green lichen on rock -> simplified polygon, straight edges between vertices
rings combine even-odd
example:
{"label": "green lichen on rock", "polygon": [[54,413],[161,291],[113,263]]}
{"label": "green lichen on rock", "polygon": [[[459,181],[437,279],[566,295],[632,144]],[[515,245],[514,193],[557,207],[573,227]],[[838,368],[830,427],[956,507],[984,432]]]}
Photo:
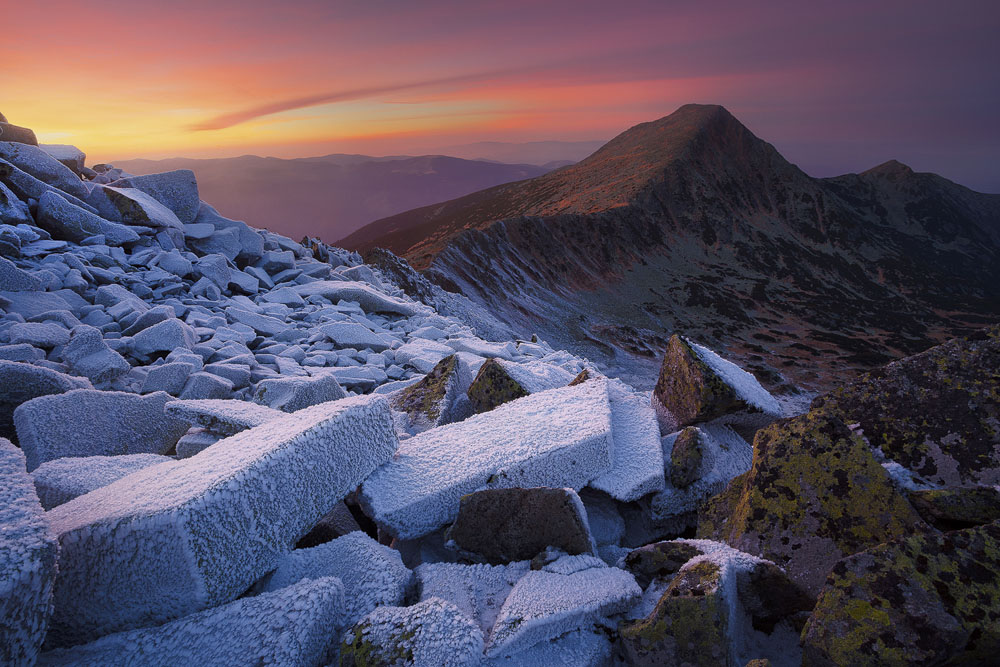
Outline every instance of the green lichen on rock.
{"label": "green lichen on rock", "polygon": [[725,491],[707,502],[700,510],[698,536],[723,541],[740,550],[772,560],[787,571],[791,579],[815,596],[832,566],[844,556],[914,532],[930,530],[894,486],[882,466],[877,463],[868,447],[837,417],[824,410],[814,410],[802,416],[774,423],[756,434],[751,471],[733,479]]}
{"label": "green lichen on rock", "polygon": [[138,225],[147,225],[152,223],[146,211],[139,202],[125,194],[110,188],[105,188],[103,191],[108,199],[116,208],[123,223]]}
{"label": "green lichen on rock", "polygon": [[824,406],[839,412],[846,423],[859,423],[871,446],[880,448],[886,456],[934,483],[950,485],[1000,485],[1000,372],[1000,326],[993,326],[967,338],[953,340],[922,353],[890,364],[814,401],[814,407]]}
{"label": "green lichen on rock", "polygon": [[458,359],[456,355],[451,355],[441,360],[423,379],[405,389],[392,400],[393,408],[405,412],[414,420],[424,419],[431,424],[437,424],[441,416],[442,408],[448,392],[449,386],[457,376]]}
{"label": "green lichen on rock", "polygon": [[374,643],[367,638],[370,625],[367,621],[363,621],[354,627],[341,643],[340,652],[340,667],[387,667],[400,664],[412,664],[413,660],[412,652],[406,644],[407,640],[412,639],[415,634],[413,630],[401,631],[395,641],[387,645]]}
{"label": "green lichen on rock", "polygon": [[802,634],[804,664],[813,666],[909,664],[937,665],[952,664],[994,664],[1000,649],[1000,529],[1000,522],[942,534],[907,537],[846,558],[835,565]]}
{"label": "green lichen on rock", "polygon": [[738,396],[733,388],[722,380],[708,365],[703,362],[691,346],[681,337],[674,335],[669,340],[653,397],[675,418],[679,427],[707,421],[748,408],[747,404]]}
{"label": "green lichen on rock", "polygon": [[497,360],[491,358],[484,363],[467,391],[472,409],[477,414],[492,410],[502,404],[526,396],[530,393],[512,378]]}
{"label": "green lichen on rock", "polygon": [[671,453],[669,476],[672,485],[679,488],[685,488],[691,484],[699,478],[703,455],[700,431],[694,427],[687,427],[675,439]]}
{"label": "green lichen on rock", "polygon": [[707,560],[702,560],[681,570],[672,581],[649,616],[642,620],[622,623],[619,627],[619,637],[629,665],[712,665],[729,664],[729,642],[726,636],[727,623],[726,606],[720,595],[721,573],[719,565]]}
{"label": "green lichen on rock", "polygon": [[965,528],[1000,520],[1000,490],[993,487],[950,487],[946,488],[909,491],[910,503],[924,519],[939,529],[950,530]]}
{"label": "green lichen on rock", "polygon": [[632,573],[641,587],[646,588],[654,579],[667,577],[676,573],[688,562],[695,557],[704,554],[701,550],[689,543],[678,541],[665,541],[651,544],[632,550],[625,558],[625,568]]}

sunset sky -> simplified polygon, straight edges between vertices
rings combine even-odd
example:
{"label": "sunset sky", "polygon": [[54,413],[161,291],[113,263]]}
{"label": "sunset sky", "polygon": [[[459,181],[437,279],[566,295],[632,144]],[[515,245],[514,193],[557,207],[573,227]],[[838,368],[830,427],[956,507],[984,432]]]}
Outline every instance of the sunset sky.
{"label": "sunset sky", "polygon": [[619,2],[331,1],[271,2],[260,0],[96,3],[5,1],[0,54],[0,109],[12,122],[32,127],[42,142],[77,144],[94,161],[139,157],[263,155],[298,157],[330,153],[417,154],[467,142],[607,139],[637,123],[658,118],[689,102],[720,103],[807,172],[819,176],[862,170],[892,157],[983,191],[1000,192],[1000,4],[996,0],[948,2]]}

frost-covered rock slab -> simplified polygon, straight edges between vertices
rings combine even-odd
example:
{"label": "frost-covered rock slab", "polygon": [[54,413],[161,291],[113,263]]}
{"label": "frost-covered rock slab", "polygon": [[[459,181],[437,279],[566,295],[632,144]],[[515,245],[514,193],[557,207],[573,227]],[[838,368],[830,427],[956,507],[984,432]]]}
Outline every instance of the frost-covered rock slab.
{"label": "frost-covered rock slab", "polygon": [[365,481],[361,495],[373,517],[397,537],[410,539],[426,535],[457,517],[461,497],[478,489],[545,486],[579,488],[608,469],[611,441],[611,419],[607,388],[605,382],[590,382],[581,385],[542,392],[504,405],[488,413],[472,417],[462,422],[436,428],[405,440],[394,458]]}
{"label": "frost-covered rock slab", "polygon": [[54,192],[46,192],[39,201],[37,217],[39,226],[52,233],[56,238],[79,242],[94,235],[103,235],[108,245],[117,246],[138,241],[139,237],[135,230],[125,225],[107,220],[73,204]]}
{"label": "frost-covered rock slab", "polygon": [[343,582],[345,594],[345,606],[342,622],[343,627],[351,627],[379,606],[397,606],[402,605],[412,578],[412,572],[404,566],[398,551],[380,544],[363,532],[352,532],[329,542],[308,549],[297,549],[282,558],[264,587],[265,591],[279,590],[304,579],[314,579],[330,576],[339,578]]}
{"label": "frost-covered rock slab", "polygon": [[183,232],[183,224],[171,210],[149,195],[137,189],[106,186],[99,186],[90,192],[86,201],[97,208],[102,217],[130,225],[172,229]]}
{"label": "frost-covered rock slab", "polygon": [[487,657],[510,656],[541,642],[550,640],[572,631],[589,628],[604,623],[606,617],[625,612],[638,601],[642,593],[631,574],[620,569],[607,567],[591,567],[567,575],[541,570],[529,572],[516,583],[503,605],[490,635],[486,650]]}
{"label": "frost-covered rock slab", "polygon": [[341,582],[335,578],[330,577],[299,582],[281,590],[242,599],[181,618],[161,626],[127,631],[103,637],[89,644],[51,651],[43,655],[40,665],[90,667],[104,667],[111,664],[174,667],[181,665],[196,665],[208,667],[273,664],[294,667],[313,667],[324,663],[343,609],[344,592]]}
{"label": "frost-covered rock slab", "polygon": [[0,257],[0,290],[4,291],[19,292],[33,292],[41,289],[41,283],[33,276],[17,267],[14,263],[7,259]]}
{"label": "frost-covered rock slab", "polygon": [[40,144],[39,148],[69,168],[75,173],[80,174],[85,167],[86,154],[76,146],[64,144]]}
{"label": "frost-covered rock slab", "polygon": [[258,383],[253,398],[254,402],[285,412],[295,412],[310,406],[343,398],[348,396],[333,374],[324,373],[319,375],[308,377],[288,377],[264,379]]}
{"label": "frost-covered rock slab", "polygon": [[95,383],[104,383],[112,381],[130,371],[131,367],[127,360],[109,347],[104,341],[99,329],[85,325],[80,325],[71,330],[69,343],[63,348],[62,355],[63,360],[73,372],[86,377]]}
{"label": "frost-covered rock slab", "polygon": [[392,313],[407,316],[414,315],[421,311],[421,306],[417,304],[386,295],[368,284],[357,282],[323,281],[316,281],[292,288],[303,298],[315,295],[324,297],[334,303],[341,301],[357,302],[365,312],[375,312]]}
{"label": "frost-covered rock slab", "polygon": [[160,353],[168,353],[179,347],[191,348],[197,341],[197,337],[191,327],[178,319],[174,318],[160,322],[137,333],[133,338],[134,351],[139,355],[148,356]]}
{"label": "frost-covered rock slab", "polygon": [[645,397],[636,393],[619,381],[613,381],[608,384],[612,418],[613,444],[611,450],[611,467],[609,471],[591,482],[590,486],[607,493],[620,501],[634,501],[649,493],[660,491],[664,488],[664,463],[659,428],[655,412]]}
{"label": "frost-covered rock slab", "polygon": [[0,620],[0,663],[7,665],[33,665],[45,635],[49,620],[58,549],[58,545],[46,519],[30,477],[26,472],[24,455],[6,439],[0,438]]}
{"label": "frost-covered rock slab", "polygon": [[0,157],[36,178],[76,197],[83,198],[87,196],[87,188],[75,173],[39,147],[14,142],[0,141]]}
{"label": "frost-covered rock slab", "polygon": [[23,404],[14,411],[14,421],[20,445],[25,453],[30,471],[47,461],[67,457],[148,453],[166,454],[189,427],[186,423],[164,414],[164,406],[173,398],[163,392],[144,396],[123,392],[78,389],[61,394],[37,397]]}
{"label": "frost-covered rock slab", "polygon": [[530,571],[530,564],[526,561],[503,565],[440,563],[421,564],[414,572],[420,599],[440,598],[456,606],[463,614],[477,623],[484,636],[488,635],[506,598],[518,580]]}
{"label": "frost-covered rock slab", "polygon": [[371,664],[384,665],[395,664],[399,661],[421,667],[439,666],[444,667],[472,667],[480,664],[483,650],[483,635],[476,624],[460,612],[454,605],[437,598],[431,598],[409,607],[379,607],[345,634],[341,649],[341,665],[357,667]]}
{"label": "frost-covered rock slab", "polygon": [[72,390],[91,386],[88,380],[73,377],[51,369],[27,363],[0,361],[0,437],[15,437],[13,414],[18,406],[36,397],[67,392]]}
{"label": "frost-covered rock slab", "polygon": [[482,667],[605,667],[611,663],[613,646],[605,631],[586,629],[571,632],[550,641],[536,644],[513,655],[486,659],[481,663]]}
{"label": "frost-covered rock slab", "polygon": [[434,341],[416,338],[394,350],[394,357],[397,364],[408,364],[423,373],[428,373],[442,360],[455,354],[450,347]]}
{"label": "frost-covered rock slab", "polygon": [[172,211],[182,223],[192,223],[197,216],[200,204],[197,182],[194,174],[191,170],[182,169],[141,176],[132,176],[113,182],[114,187],[135,188],[147,194]]}
{"label": "frost-covered rock slab", "polygon": [[62,547],[56,606],[48,641],[55,647],[91,640],[106,633],[163,622],[233,599],[277,565],[281,555],[368,474],[391,456],[397,444],[387,399],[364,396],[320,405],[227,438],[189,459],[145,469],[55,508],[48,515]]}
{"label": "frost-covered rock slab", "polygon": [[182,459],[189,458],[215,444],[223,438],[204,429],[198,428],[192,428],[183,436],[178,441],[176,447],[176,455],[178,459]]}
{"label": "frost-covered rock slab", "polygon": [[391,336],[374,332],[361,324],[350,322],[333,322],[318,327],[318,331],[326,336],[340,348],[364,349],[369,348],[377,352],[390,348],[394,340]]}
{"label": "frost-covered rock slab", "polygon": [[190,424],[203,427],[211,432],[226,436],[235,434],[285,416],[283,412],[264,406],[244,401],[228,399],[201,399],[199,400],[179,400],[168,403],[165,407],[165,413]]}
{"label": "frost-covered rock slab", "polygon": [[127,454],[114,456],[93,456],[60,458],[43,463],[31,473],[37,493],[43,507],[48,510],[113,482],[132,473],[157,464],[174,461],[171,457],[154,454]]}

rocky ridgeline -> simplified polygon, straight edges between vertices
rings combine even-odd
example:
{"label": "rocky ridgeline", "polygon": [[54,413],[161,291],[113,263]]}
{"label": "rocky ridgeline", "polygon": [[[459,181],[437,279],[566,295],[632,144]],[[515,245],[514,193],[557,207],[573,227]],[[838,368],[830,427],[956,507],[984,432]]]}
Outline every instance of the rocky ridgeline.
{"label": "rocky ridgeline", "polygon": [[389,252],[361,257],[314,241],[301,243],[224,218],[202,201],[190,171],[132,177],[104,164],[88,169],[76,148],[35,146],[33,136],[4,127],[0,150],[0,357],[0,552],[0,663],[22,665],[192,664],[367,665],[854,664],[988,662],[1000,647],[1000,329],[947,344],[859,379],[794,417],[749,374],[690,339],[670,339],[655,391],[642,393],[545,344],[511,339],[479,308],[433,287]]}

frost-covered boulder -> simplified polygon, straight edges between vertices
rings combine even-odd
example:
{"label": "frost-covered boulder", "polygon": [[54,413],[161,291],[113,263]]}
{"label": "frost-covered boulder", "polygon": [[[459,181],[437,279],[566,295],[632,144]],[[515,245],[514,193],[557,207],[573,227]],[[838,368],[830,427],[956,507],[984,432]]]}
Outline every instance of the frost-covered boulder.
{"label": "frost-covered boulder", "polygon": [[80,198],[46,182],[37,178],[0,157],[0,178],[13,194],[23,201],[31,199],[39,200],[47,192],[53,192],[63,197],[72,203],[93,213],[98,213],[97,209],[87,203]]}
{"label": "frost-covered boulder", "polygon": [[318,331],[327,337],[339,348],[369,349],[379,352],[389,348],[394,340],[392,336],[374,332],[364,325],[353,322],[333,322],[319,326]]}
{"label": "frost-covered boulder", "polygon": [[392,455],[397,443],[386,398],[365,396],[324,404],[234,435],[185,460],[144,469],[53,509],[48,515],[63,547],[56,590],[56,610],[48,639],[53,647],[87,641],[110,632],[165,622],[235,598],[277,565],[282,555],[342,498]]}
{"label": "frost-covered boulder", "polygon": [[397,456],[367,479],[362,488],[362,501],[370,510],[369,515],[397,537],[409,539],[423,536],[454,520],[458,513],[461,496],[480,489],[542,486],[580,488],[608,469],[611,443],[611,419],[607,387],[603,381],[535,394],[458,423],[439,427],[403,441]]}
{"label": "frost-covered boulder", "polygon": [[144,394],[160,391],[164,391],[174,396],[180,395],[191,373],[194,372],[191,364],[184,362],[171,362],[162,365],[150,367],[143,381],[140,392]]}
{"label": "frost-covered boulder", "polygon": [[229,399],[202,399],[200,400],[179,400],[168,403],[165,408],[167,414],[193,425],[202,427],[213,433],[226,436],[235,434],[285,416],[283,412],[264,406],[249,402]]}
{"label": "frost-covered boulder", "polygon": [[666,422],[677,428],[730,415],[753,415],[762,424],[782,416],[781,406],[759,383],[752,375],[708,349],[675,334],[669,341],[653,396],[653,403]]}
{"label": "frost-covered boulder", "polygon": [[145,193],[173,212],[182,223],[192,223],[197,216],[200,204],[197,182],[194,174],[191,170],[182,169],[172,171],[141,176],[131,176],[115,181],[112,185],[119,188],[134,188]]}
{"label": "frost-covered boulder", "polygon": [[225,232],[237,245],[236,256],[230,259],[240,259],[246,261],[254,261],[261,257],[264,251],[264,242],[260,232],[250,227],[244,222],[229,219],[222,216],[211,206],[201,201],[195,223],[200,224],[209,224],[217,231],[202,240],[191,240],[188,245],[205,254],[219,253],[226,254],[213,240],[218,239],[223,235],[219,232]]}
{"label": "frost-covered boulder", "polygon": [[84,324],[71,329],[69,342],[62,350],[62,360],[75,374],[83,376],[98,384],[109,382],[129,372],[131,367],[127,360],[106,344],[99,329]]}
{"label": "frost-covered boulder", "polygon": [[[0,223],[11,225],[28,224],[33,224],[33,220],[28,205],[17,197],[17,195],[0,180]],[[19,236],[19,241],[26,241]],[[0,170],[0,177],[2,177],[2,170]],[[18,243],[18,248],[20,248],[20,243]]]}
{"label": "frost-covered boulder", "polygon": [[0,437],[13,438],[15,434],[13,415],[16,408],[27,401],[42,396],[64,393],[76,389],[92,387],[87,379],[73,377],[48,368],[27,363],[0,361]]}
{"label": "frost-covered boulder", "polygon": [[650,493],[661,491],[664,487],[664,469],[663,454],[656,415],[646,398],[619,381],[615,380],[608,383],[612,422],[613,442],[611,449],[611,465],[608,471],[591,482],[591,487],[605,492],[620,501],[634,501]]}
{"label": "frost-covered boulder", "polygon": [[106,636],[88,644],[50,651],[42,656],[41,665],[87,667],[104,667],[111,664],[174,667],[178,665],[196,665],[208,667],[272,664],[293,667],[312,667],[326,663],[331,643],[337,641],[332,631],[339,625],[344,599],[343,585],[335,577],[302,581],[280,590],[242,599],[181,618],[161,626],[132,630]]}
{"label": "frost-covered boulder", "polygon": [[14,142],[32,145],[37,145],[37,139],[34,132],[31,129],[11,124],[5,121],[0,121],[0,139],[6,142]]}
{"label": "frost-covered boulder", "polygon": [[69,168],[75,173],[79,175],[84,171],[86,156],[84,152],[75,146],[64,144],[40,144],[39,148]]}
{"label": "frost-covered boulder", "polygon": [[61,325],[53,322],[26,322],[15,324],[8,329],[8,333],[11,343],[17,344],[24,343],[29,344],[35,347],[50,349],[54,347],[64,345],[69,342],[69,331]]}
{"label": "frost-covered boulder", "polygon": [[163,392],[142,396],[125,392],[76,389],[65,393],[38,397],[24,403],[14,411],[14,421],[20,445],[25,453],[30,471],[47,461],[67,457],[148,453],[166,454],[189,427],[186,423],[164,414],[164,405],[173,398]]}
{"label": "frost-covered boulder", "polygon": [[134,188],[119,188],[100,184],[87,194],[86,201],[97,209],[99,214],[106,219],[130,225],[158,228],[173,229],[183,233],[183,225],[174,212],[146,193]]}
{"label": "frost-covered boulder", "polygon": [[553,639],[569,632],[609,623],[607,617],[626,612],[638,601],[642,593],[631,574],[617,568],[603,567],[590,567],[565,574],[544,569],[529,572],[515,584],[500,610],[486,646],[486,655],[491,658],[513,655],[536,644]]}
{"label": "frost-covered boulder", "polygon": [[345,594],[345,606],[343,618],[343,627],[350,627],[360,621],[377,607],[402,605],[412,578],[412,572],[404,566],[398,551],[380,544],[363,532],[353,532],[316,547],[295,550],[281,559],[276,569],[268,578],[263,590],[270,591],[281,589],[304,579],[314,579],[330,576],[337,577],[343,582]]}
{"label": "frost-covered boulder", "polygon": [[452,356],[456,353],[448,346],[429,340],[417,338],[412,338],[406,343],[393,351],[396,363],[409,365],[423,373],[429,373],[439,363],[444,359]]}
{"label": "frost-covered boulder", "polygon": [[273,337],[291,328],[291,326],[278,318],[258,313],[254,313],[238,307],[232,306],[226,309],[226,314],[230,320],[249,326],[257,332],[264,336]]}
{"label": "frost-covered boulder", "polygon": [[0,438],[0,561],[0,663],[7,665],[29,665],[34,663],[46,633],[50,615],[53,584],[56,575],[58,546],[38,499],[30,477],[26,472],[24,454],[6,439]]}
{"label": "frost-covered boulder", "polygon": [[178,319],[174,318],[160,322],[137,333],[133,338],[133,348],[136,353],[146,357],[162,353],[168,353],[180,347],[191,349],[197,342],[197,337],[192,328]]}
{"label": "frost-covered boulder", "polygon": [[885,469],[876,461],[867,445],[855,437],[842,421],[825,410],[815,410],[796,418],[779,422],[757,432],[750,471],[734,479],[724,491],[699,509],[699,537],[716,539],[748,553],[767,558],[787,570],[790,577],[815,596],[835,563],[843,557],[899,537],[929,529],[895,487]]}
{"label": "frost-covered boulder", "polygon": [[79,198],[85,198],[88,193],[87,188],[75,173],[39,147],[5,141],[0,135],[0,157],[20,169],[45,183]]}
{"label": "frost-covered boulder", "polygon": [[529,560],[550,546],[570,554],[591,553],[596,549],[589,531],[586,511],[574,489],[554,488],[508,488],[480,490],[462,497],[457,518],[446,534],[446,538],[456,549],[495,564],[503,564],[515,561]]}
{"label": "frost-covered boulder", "polygon": [[379,607],[345,634],[341,647],[341,665],[345,667],[363,667],[367,665],[390,665],[399,664],[416,666],[472,667],[480,664],[483,650],[483,636],[478,626],[451,604],[437,598],[431,598],[409,607]]}
{"label": "frost-covered boulder", "polygon": [[22,292],[20,291],[32,292],[41,290],[41,284],[37,278],[17,267],[14,263],[7,259],[0,257],[0,291]]}
{"label": "frost-covered boulder", "polygon": [[436,598],[444,600],[454,605],[466,616],[475,621],[482,631],[484,636],[488,635],[504,602],[517,581],[530,571],[529,562],[524,561],[505,565],[442,563],[429,563],[418,566],[414,572],[420,601]]}
{"label": "frost-covered boulder", "polygon": [[186,400],[223,400],[228,398],[232,395],[234,388],[232,381],[218,375],[206,372],[199,371],[193,373],[189,376],[178,398]]}
{"label": "frost-covered boulder", "polygon": [[463,391],[471,380],[466,366],[459,361],[457,355],[452,354],[442,360],[425,376],[416,383],[405,388],[393,396],[392,403],[394,408],[408,414],[411,425],[418,430],[422,430],[459,421],[468,416],[470,411]]}
{"label": "frost-covered boulder", "polygon": [[481,667],[538,667],[543,665],[547,667],[605,667],[612,663],[614,648],[606,632],[602,629],[585,629],[571,632],[549,641],[536,644],[511,656],[505,656],[484,659]]}
{"label": "frost-covered boulder", "polygon": [[176,455],[178,459],[189,458],[201,452],[223,439],[223,436],[218,435],[201,428],[192,428],[179,439],[176,446]]}
{"label": "frost-covered boulder", "polygon": [[40,227],[53,234],[55,238],[79,242],[96,235],[103,235],[106,245],[117,246],[138,241],[140,236],[134,230],[123,224],[109,221],[73,204],[54,192],[45,192],[38,204],[37,220]]}
{"label": "frost-covered boulder", "polygon": [[301,297],[318,296],[324,297],[334,303],[341,301],[357,302],[365,312],[374,312],[391,313],[406,316],[412,316],[418,313],[421,309],[420,305],[389,296],[364,283],[353,282],[325,281],[320,280],[291,288]]}
{"label": "frost-covered boulder", "polygon": [[31,474],[39,498],[43,507],[48,510],[94,490],[105,486],[136,471],[155,465],[174,460],[169,457],[156,454],[126,454],[114,456],[99,456],[67,457],[51,460],[41,464]]}
{"label": "frost-covered boulder", "polygon": [[258,382],[253,398],[254,402],[285,412],[294,412],[316,404],[337,400],[348,396],[335,377],[330,374],[321,374],[309,377],[269,378]]}

